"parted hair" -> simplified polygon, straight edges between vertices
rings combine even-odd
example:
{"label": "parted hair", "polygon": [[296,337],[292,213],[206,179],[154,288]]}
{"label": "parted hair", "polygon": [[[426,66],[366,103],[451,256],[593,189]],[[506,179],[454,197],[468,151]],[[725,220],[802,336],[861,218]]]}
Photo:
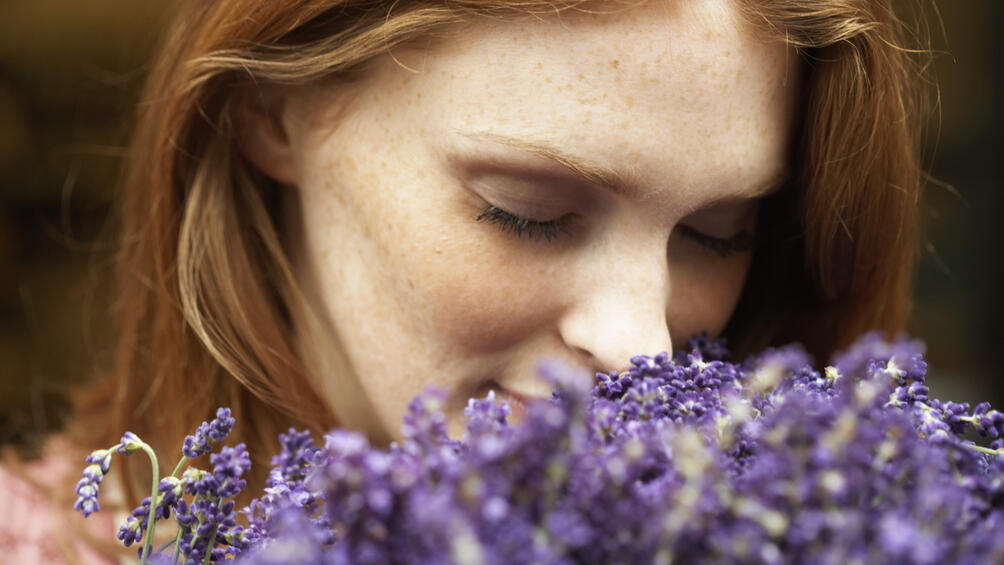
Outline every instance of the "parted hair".
{"label": "parted hair", "polygon": [[[395,49],[450,36],[483,19],[559,18],[565,10],[617,11],[631,4],[577,0],[182,0],[167,27],[141,99],[121,183],[114,359],[97,384],[77,396],[72,432],[83,450],[114,444],[125,429],[138,433],[160,453],[176,453],[184,436],[219,406],[230,406],[238,423],[229,442],[245,441],[254,459],[247,491],[261,490],[279,433],[291,425],[320,433],[339,424],[311,388],[309,368],[302,358],[298,331],[312,311],[295,279],[282,237],[282,212],[276,184],[255,170],[241,153],[236,109],[242,94],[258,85],[307,85],[321,81],[350,82],[366,72],[368,62]],[[769,41],[783,42],[795,49],[805,69],[791,162],[794,174],[786,188],[764,202],[751,270],[743,294],[724,334],[737,357],[768,345],[799,341],[821,362],[865,330],[902,331],[909,312],[913,270],[918,246],[919,195],[924,182],[920,143],[931,97],[925,70],[929,57],[923,14],[897,14],[888,0],[737,0],[746,23]],[[136,505],[149,485],[148,466],[132,457],[115,463],[125,465],[127,503]]]}

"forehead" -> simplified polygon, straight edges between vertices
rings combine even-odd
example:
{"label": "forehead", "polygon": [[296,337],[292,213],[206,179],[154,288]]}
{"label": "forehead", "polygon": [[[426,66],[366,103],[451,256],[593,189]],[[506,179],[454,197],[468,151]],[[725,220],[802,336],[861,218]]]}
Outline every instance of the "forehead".
{"label": "forehead", "polygon": [[404,117],[442,148],[470,146],[470,133],[496,133],[560,147],[628,174],[656,193],[667,190],[682,197],[738,191],[772,177],[785,166],[796,95],[796,57],[783,44],[761,40],[739,19],[730,1],[650,1],[627,9],[613,3],[617,13],[593,14],[569,11],[536,20],[477,22],[457,35],[427,50],[396,57],[381,68],[385,80],[379,96],[397,97],[386,103],[403,102],[412,110]]}

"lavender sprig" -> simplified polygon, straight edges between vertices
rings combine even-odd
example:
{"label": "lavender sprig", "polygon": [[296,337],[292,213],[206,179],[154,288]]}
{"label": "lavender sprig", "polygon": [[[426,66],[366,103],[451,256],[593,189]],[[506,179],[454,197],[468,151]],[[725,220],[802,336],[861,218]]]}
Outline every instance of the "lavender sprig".
{"label": "lavender sprig", "polygon": [[[86,517],[100,509],[97,498],[99,485],[109,470],[113,452],[117,452],[128,456],[142,449],[151,458],[152,478],[151,495],[143,500],[120,527],[117,537],[126,547],[143,540],[143,546],[137,551],[140,563],[149,563],[157,520],[168,520],[173,512],[180,527],[174,540],[175,550],[171,563],[177,563],[181,546],[187,543],[186,557],[190,560],[207,562],[222,559],[222,553],[212,551],[216,535],[233,527],[233,502],[225,499],[235,497],[246,484],[240,477],[250,466],[250,461],[243,444],[211,456],[215,471],[209,475],[209,483],[204,481],[207,473],[185,466],[188,460],[208,452],[214,444],[222,441],[230,432],[235,422],[228,408],[220,408],[211,422],[203,422],[193,435],[186,436],[183,449],[184,454],[168,477],[160,478],[158,460],[152,448],[132,432],[126,432],[118,444],[109,449],[92,452],[86,459],[89,464],[76,488],[78,497],[74,507]],[[199,508],[193,515],[182,495],[200,489]],[[193,536],[190,526],[194,525],[206,528]]]}
{"label": "lavender sprig", "polygon": [[145,563],[149,558],[156,525],[156,512],[150,512],[151,508],[157,508],[159,480],[159,464],[155,453],[152,448],[132,432],[125,432],[116,451],[128,456],[137,451],[142,450],[149,456],[152,468],[152,489],[151,496],[143,501],[140,507],[134,510],[120,530],[117,537],[128,547],[133,542],[143,537],[143,530],[147,532],[143,546],[139,551],[139,558],[141,563]]}
{"label": "lavender sprig", "polygon": [[85,461],[91,464],[84,468],[82,479],[77,483],[75,490],[78,496],[74,504],[74,509],[82,512],[84,518],[101,509],[98,501],[99,487],[104,477],[108,473],[114,448],[95,450],[86,457]]}
{"label": "lavender sprig", "polygon": [[235,421],[229,408],[219,408],[212,422],[203,422],[193,435],[186,436],[182,450],[184,455],[189,459],[194,459],[210,451],[214,443],[222,442],[232,429]]}

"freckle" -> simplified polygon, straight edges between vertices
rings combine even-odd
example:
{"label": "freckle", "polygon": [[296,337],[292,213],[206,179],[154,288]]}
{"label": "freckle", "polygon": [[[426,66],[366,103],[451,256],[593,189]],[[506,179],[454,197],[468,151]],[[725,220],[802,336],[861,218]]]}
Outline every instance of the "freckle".
{"label": "freckle", "polygon": [[547,83],[551,83],[552,81],[550,77],[545,77],[545,82]]}
{"label": "freckle", "polygon": [[619,66],[619,60],[615,59],[611,61],[611,65],[615,68],[618,68]]}
{"label": "freckle", "polygon": [[538,61],[537,66],[538,69],[542,69],[543,67],[542,68],[542,63]]}
{"label": "freckle", "polygon": [[438,247],[434,249],[435,254],[440,255],[444,252],[443,251],[442,248],[438,248]]}
{"label": "freckle", "polygon": [[578,79],[580,80],[584,80],[585,78],[583,74],[581,73],[580,72],[577,76]]}
{"label": "freckle", "polygon": [[411,289],[414,289],[415,287],[415,286],[414,282],[410,279],[408,279],[408,284]]}

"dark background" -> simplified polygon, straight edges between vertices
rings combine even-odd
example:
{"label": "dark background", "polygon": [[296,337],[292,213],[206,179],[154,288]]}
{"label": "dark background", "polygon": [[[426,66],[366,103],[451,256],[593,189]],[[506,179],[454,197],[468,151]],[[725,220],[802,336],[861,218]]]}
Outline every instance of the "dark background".
{"label": "dark background", "polygon": [[[67,410],[63,395],[69,386],[90,380],[110,361],[109,274],[114,219],[111,207],[116,177],[146,65],[169,3],[128,0],[6,0],[0,7],[0,444],[27,444],[58,427]],[[932,184],[926,194],[927,247],[918,268],[915,314],[909,332],[927,343],[933,396],[974,403],[985,399],[1004,408],[1004,371],[996,358],[1004,344],[1004,252],[1004,197],[1001,164],[1002,101],[1003,1],[942,1],[928,11],[936,56],[933,71],[940,88],[940,107],[931,115],[927,159],[934,177],[951,188]]]}

